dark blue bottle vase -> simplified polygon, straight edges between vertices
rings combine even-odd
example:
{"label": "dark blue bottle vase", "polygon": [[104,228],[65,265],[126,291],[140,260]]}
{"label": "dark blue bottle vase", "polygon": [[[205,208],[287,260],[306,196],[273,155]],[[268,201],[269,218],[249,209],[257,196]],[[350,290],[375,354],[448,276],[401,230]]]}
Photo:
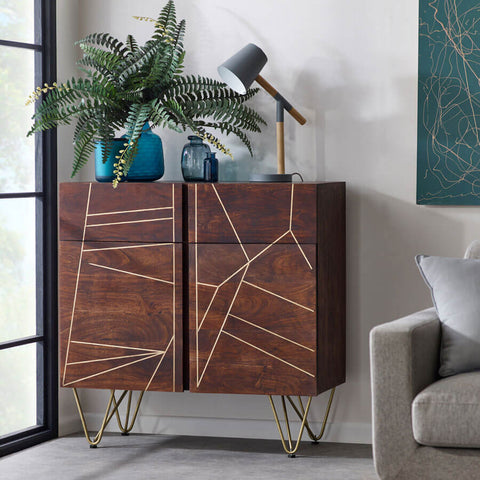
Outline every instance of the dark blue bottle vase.
{"label": "dark blue bottle vase", "polygon": [[[127,181],[145,182],[160,179],[164,173],[164,158],[162,141],[159,136],[152,132],[148,123],[146,123],[143,128],[138,143],[138,148],[131,167],[125,179]],[[125,148],[124,145],[129,139],[125,135],[120,138],[114,139],[113,147],[110,152],[107,161],[103,163],[103,158],[104,146],[101,142],[96,145],[95,154],[95,177],[98,182],[110,182],[115,178],[113,174],[114,165],[117,161],[116,156],[120,156],[119,151]]]}
{"label": "dark blue bottle vase", "polygon": [[218,182],[218,161],[214,152],[208,154],[207,158],[205,158],[204,163],[204,171],[203,176],[205,182]]}

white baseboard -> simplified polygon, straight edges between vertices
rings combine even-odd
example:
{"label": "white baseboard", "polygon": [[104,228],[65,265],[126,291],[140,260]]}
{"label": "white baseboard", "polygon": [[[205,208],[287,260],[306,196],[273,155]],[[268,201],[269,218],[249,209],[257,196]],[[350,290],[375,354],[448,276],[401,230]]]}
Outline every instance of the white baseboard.
{"label": "white baseboard", "polygon": [[[139,415],[131,433],[202,436],[265,439],[279,439],[279,434],[274,420],[258,420],[238,419],[167,416]],[[356,443],[371,444],[372,440],[371,423],[337,423],[328,423],[322,441],[343,443]],[[86,413],[87,425],[99,425],[104,417],[99,414],[90,414]],[[116,432],[118,428],[114,418],[105,431]],[[298,432],[300,421],[290,421],[293,432]],[[320,431],[321,424],[309,423],[315,433]],[[303,439],[308,438],[305,432]]]}

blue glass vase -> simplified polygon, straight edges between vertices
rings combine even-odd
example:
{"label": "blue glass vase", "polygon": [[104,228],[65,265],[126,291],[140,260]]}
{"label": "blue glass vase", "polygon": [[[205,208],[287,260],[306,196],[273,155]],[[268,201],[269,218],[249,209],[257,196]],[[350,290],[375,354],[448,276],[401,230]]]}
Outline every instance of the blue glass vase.
{"label": "blue glass vase", "polygon": [[[129,172],[125,179],[127,181],[153,181],[161,178],[164,173],[164,158],[162,141],[159,136],[152,132],[148,123],[144,124],[141,135],[138,142],[138,148]],[[98,182],[107,182],[111,181],[115,178],[113,174],[114,164],[118,162],[115,157],[120,155],[119,151],[123,149],[128,137],[125,135],[121,137],[113,140],[113,146],[108,157],[107,161],[103,163],[104,144],[100,142],[96,145],[95,154],[95,177]]]}
{"label": "blue glass vase", "polygon": [[183,147],[182,154],[181,165],[183,178],[187,181],[204,181],[204,162],[205,158],[209,157],[210,151],[209,146],[203,143],[200,137],[193,135],[187,138],[191,141]]}

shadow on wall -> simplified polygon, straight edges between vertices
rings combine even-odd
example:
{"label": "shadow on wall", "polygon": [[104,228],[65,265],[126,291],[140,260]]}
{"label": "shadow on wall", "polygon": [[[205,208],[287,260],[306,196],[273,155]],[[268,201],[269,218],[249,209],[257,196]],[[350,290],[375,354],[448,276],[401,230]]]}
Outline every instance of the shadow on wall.
{"label": "shadow on wall", "polygon": [[[300,130],[293,130],[289,124],[286,129],[288,142],[300,142],[313,147],[310,158],[299,158],[295,159],[297,167],[300,171],[310,171],[316,180],[331,180],[326,175],[326,117],[332,112],[340,110],[344,107],[346,99],[346,93],[345,89],[348,77],[337,52],[330,51],[321,56],[307,58],[297,78],[292,91],[295,92],[295,106],[307,117],[307,124]],[[325,45],[320,47],[324,51]]]}
{"label": "shadow on wall", "polygon": [[369,417],[369,405],[357,403],[361,392],[368,397],[369,375],[369,332],[374,326],[391,321],[419,310],[433,306],[430,294],[418,270],[414,259],[417,254],[423,254],[462,257],[467,243],[463,222],[448,217],[447,212],[418,206],[378,192],[372,189],[351,187],[347,184],[347,376],[345,388],[356,395],[344,396],[338,414],[342,419],[350,409],[356,409],[358,416]]}
{"label": "shadow on wall", "polygon": [[351,322],[350,329],[360,328],[358,323],[362,325],[361,330],[351,332],[355,339],[361,331],[366,335],[373,326],[383,323],[432,305],[429,292],[418,271],[414,259],[417,254],[452,256],[462,257],[468,242],[465,238],[464,226],[462,220],[454,220],[441,210],[422,207],[372,190],[362,189],[361,193],[357,190],[349,189],[347,201],[347,221],[348,319],[359,318],[360,322]]}

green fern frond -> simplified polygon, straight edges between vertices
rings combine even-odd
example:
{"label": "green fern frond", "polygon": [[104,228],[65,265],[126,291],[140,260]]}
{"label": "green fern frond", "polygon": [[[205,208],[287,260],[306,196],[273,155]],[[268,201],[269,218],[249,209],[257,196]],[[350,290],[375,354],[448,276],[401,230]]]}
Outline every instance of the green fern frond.
{"label": "green fern frond", "polygon": [[113,78],[118,73],[119,67],[122,63],[123,58],[111,52],[92,46],[84,44],[80,44],[84,54],[83,58],[78,61],[77,64],[90,67],[108,77]]}
{"label": "green fern frond", "polygon": [[204,90],[216,91],[217,90],[224,90],[226,86],[222,82],[204,77],[189,75],[191,76],[180,77],[176,79],[175,84],[168,87],[164,92],[164,97],[180,97],[183,95],[187,95]]}
{"label": "green fern frond", "polygon": [[176,25],[176,13],[175,6],[173,0],[169,0],[165,6],[161,11],[159,16],[155,24],[155,31],[153,37],[154,39],[161,38],[166,35],[168,35],[175,29]]}
{"label": "green fern frond", "polygon": [[61,124],[69,124],[72,118],[76,118],[84,112],[93,109],[107,110],[111,113],[122,107],[114,98],[112,86],[105,82],[101,82],[98,78],[94,77],[91,79],[72,79],[68,81],[62,86],[50,91],[44,100],[38,107],[32,118],[35,122],[27,136],[36,132],[45,130]]}
{"label": "green fern frond", "polygon": [[173,76],[175,77],[173,78],[181,78],[180,76],[182,73],[184,69],[184,63],[185,55],[185,51],[182,51],[179,56],[178,59],[177,66]]}
{"label": "green fern frond", "polygon": [[152,108],[152,112],[150,116],[150,121],[152,124],[152,126],[157,126],[162,128],[167,127],[179,133],[183,131],[179,126],[178,117],[177,113],[173,114],[172,108],[168,106],[163,106],[159,100],[156,100],[151,103]]}
{"label": "green fern frond", "polygon": [[126,42],[126,46],[130,54],[131,53],[135,53],[139,49],[138,44],[134,37],[131,35],[127,35]]}
{"label": "green fern frond", "polygon": [[71,177],[73,178],[78,172],[87,162],[90,156],[94,150],[94,141],[96,132],[95,127],[91,124],[86,124],[83,129],[79,133],[77,139],[74,145],[74,158],[72,172]]}
{"label": "green fern frond", "polygon": [[94,33],[88,35],[84,38],[74,43],[79,46],[83,49],[82,45],[86,46],[88,45],[99,46],[109,50],[112,53],[118,57],[123,57],[128,51],[124,44],[119,40],[110,34],[108,33]]}
{"label": "green fern frond", "polygon": [[121,157],[114,171],[115,177],[113,181],[113,186],[116,187],[123,177],[126,177],[134,159],[134,156],[138,146],[138,141],[142,131],[143,127],[149,118],[151,113],[151,104],[133,104],[130,109],[126,122],[127,134],[127,139],[125,148],[121,152]]}
{"label": "green fern frond", "polygon": [[183,61],[184,55],[183,44],[183,40],[185,29],[185,22],[183,19],[172,34],[171,41],[168,42],[170,48],[162,61],[165,69],[165,76],[160,84],[162,89],[170,85]]}
{"label": "green fern frond", "polygon": [[106,163],[110,155],[113,148],[114,143],[113,141],[115,137],[115,130],[112,125],[104,122],[98,127],[98,135],[103,146],[102,153],[102,162]]}
{"label": "green fern frond", "polygon": [[260,124],[266,124],[265,120],[256,112],[252,109],[243,104],[237,103],[229,99],[217,99],[211,98],[206,100],[193,101],[182,103],[182,106],[187,116],[200,119],[211,117],[216,121],[221,122],[228,122],[240,128],[244,128],[255,131],[260,131]]}
{"label": "green fern frond", "polygon": [[[157,43],[149,48],[144,47],[137,50],[137,51],[126,57],[122,67],[122,72],[117,79],[120,84],[126,84],[129,78],[139,74],[144,69],[148,69],[150,63],[158,52],[162,47],[162,45]],[[139,80],[145,75],[140,75],[138,79]]]}
{"label": "green fern frond", "polygon": [[163,45],[161,47],[152,60],[150,71],[148,73],[139,83],[144,90],[149,89],[161,89],[162,84],[168,81],[168,75],[170,56],[169,52],[171,47]]}

